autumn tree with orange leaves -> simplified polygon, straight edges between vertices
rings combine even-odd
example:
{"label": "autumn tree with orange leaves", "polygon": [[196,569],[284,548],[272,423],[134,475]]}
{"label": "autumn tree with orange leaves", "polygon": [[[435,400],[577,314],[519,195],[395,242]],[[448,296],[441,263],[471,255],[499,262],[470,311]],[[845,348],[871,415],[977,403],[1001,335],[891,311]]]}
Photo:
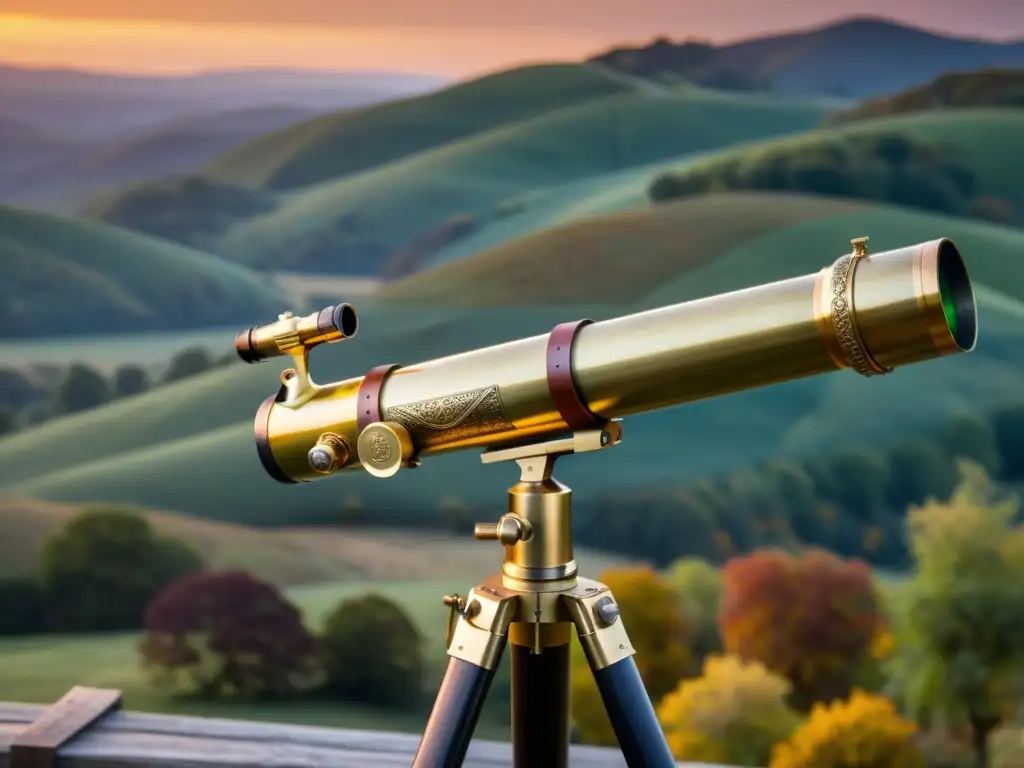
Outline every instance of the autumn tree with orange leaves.
{"label": "autumn tree with orange leaves", "polygon": [[748,661],[756,661],[789,680],[793,686],[792,705],[806,711],[815,703],[847,698],[883,620],[880,602],[875,593],[869,567],[859,560],[845,561],[824,551],[810,551],[798,558],[780,551],[760,551],[728,562],[723,570],[723,593],[719,617],[724,651]]}

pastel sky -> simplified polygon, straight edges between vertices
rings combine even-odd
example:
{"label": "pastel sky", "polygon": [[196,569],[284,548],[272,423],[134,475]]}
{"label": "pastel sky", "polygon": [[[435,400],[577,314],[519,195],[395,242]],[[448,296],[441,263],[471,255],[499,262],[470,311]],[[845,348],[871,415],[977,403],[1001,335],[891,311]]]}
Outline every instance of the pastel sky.
{"label": "pastel sky", "polygon": [[953,35],[1024,40],[1024,0],[651,0],[336,0],[15,0],[0,0],[0,61],[31,66],[72,66],[103,70],[169,73],[246,66],[383,69],[461,76],[528,61],[578,57],[619,41],[643,41],[657,35],[724,41],[821,24],[849,15],[881,15]]}

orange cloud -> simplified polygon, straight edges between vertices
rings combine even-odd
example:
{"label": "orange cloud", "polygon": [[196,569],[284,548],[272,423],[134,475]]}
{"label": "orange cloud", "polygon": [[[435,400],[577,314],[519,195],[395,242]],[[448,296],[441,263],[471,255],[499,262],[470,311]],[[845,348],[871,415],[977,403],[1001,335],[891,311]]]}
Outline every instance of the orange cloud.
{"label": "orange cloud", "polygon": [[157,73],[181,73],[208,69],[246,67],[282,67],[336,69],[384,69],[458,76],[520,62],[580,57],[604,44],[603,36],[559,30],[459,29],[380,27],[325,27],[229,24],[194,24],[156,21],[61,19],[24,15],[0,15],[0,50],[4,62],[30,66],[70,66],[97,70]]}

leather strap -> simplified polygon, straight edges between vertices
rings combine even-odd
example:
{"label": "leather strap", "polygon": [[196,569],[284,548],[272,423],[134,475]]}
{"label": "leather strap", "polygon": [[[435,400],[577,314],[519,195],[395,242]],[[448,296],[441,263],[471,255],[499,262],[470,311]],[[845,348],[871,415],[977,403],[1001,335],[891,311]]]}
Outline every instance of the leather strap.
{"label": "leather strap", "polygon": [[593,322],[590,318],[559,324],[550,333],[547,344],[546,367],[548,390],[563,420],[573,431],[600,428],[607,421],[589,410],[583,401],[574,378],[572,368],[572,350],[579,330]]}
{"label": "leather strap", "polygon": [[382,415],[380,411],[380,394],[387,377],[395,370],[399,369],[401,365],[383,365],[371,369],[363,378],[358,390],[357,399],[357,425],[359,434],[370,424],[382,421]]}

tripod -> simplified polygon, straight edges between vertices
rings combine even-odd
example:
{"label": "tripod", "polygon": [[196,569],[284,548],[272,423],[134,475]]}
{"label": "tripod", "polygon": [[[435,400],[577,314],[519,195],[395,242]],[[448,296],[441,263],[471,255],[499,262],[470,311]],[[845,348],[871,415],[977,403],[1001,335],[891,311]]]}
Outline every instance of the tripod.
{"label": "tripod", "polygon": [[475,538],[500,542],[506,549],[501,573],[488,576],[464,598],[454,595],[444,597],[450,609],[447,638],[449,663],[411,768],[461,768],[505,645],[511,644],[511,679],[513,768],[567,768],[569,761],[570,719],[569,670],[571,627],[577,632],[628,768],[675,768],[675,763],[632,657],[634,652],[609,587],[578,576],[571,533],[571,490],[551,477],[555,461],[562,455],[605,449],[621,442],[621,421],[613,420],[596,429],[576,432],[571,438],[484,452],[482,462],[516,461],[522,477],[509,491],[508,512],[494,524],[477,524]]}

